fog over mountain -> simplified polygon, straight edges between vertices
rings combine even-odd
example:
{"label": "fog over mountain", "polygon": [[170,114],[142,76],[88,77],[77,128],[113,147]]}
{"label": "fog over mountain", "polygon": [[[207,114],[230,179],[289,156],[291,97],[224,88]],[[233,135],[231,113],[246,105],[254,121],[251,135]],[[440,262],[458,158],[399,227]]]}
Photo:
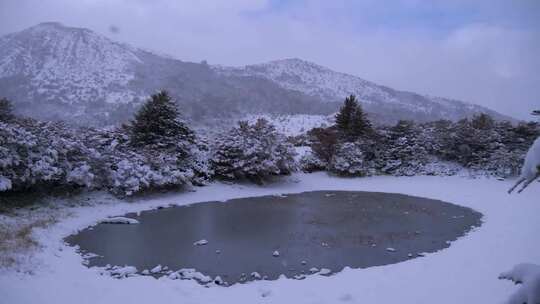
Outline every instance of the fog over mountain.
{"label": "fog over mountain", "polygon": [[242,67],[210,66],[204,62],[198,63],[187,62],[113,41],[88,29],[69,27],[49,21],[0,38],[0,94],[13,100],[16,111],[22,114],[43,119],[64,120],[78,124],[99,126],[113,124],[128,120],[134,111],[148,95],[162,88],[169,90],[178,102],[185,117],[193,121],[213,119],[241,118],[249,114],[269,113],[274,114],[316,114],[327,115],[336,111],[345,96],[352,94],[357,95],[374,121],[381,123],[391,123],[401,119],[411,119],[422,121],[441,119],[455,120],[481,112],[486,112],[500,119],[511,119],[484,107],[455,100],[428,96],[396,90],[367,81],[352,75],[336,72],[322,66],[299,59],[286,59]]}

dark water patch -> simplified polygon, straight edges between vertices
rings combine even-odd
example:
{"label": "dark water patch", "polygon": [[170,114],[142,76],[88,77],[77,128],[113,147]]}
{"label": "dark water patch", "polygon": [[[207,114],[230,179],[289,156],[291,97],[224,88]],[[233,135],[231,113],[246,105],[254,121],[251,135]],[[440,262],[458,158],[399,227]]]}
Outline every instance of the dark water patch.
{"label": "dark water patch", "polygon": [[[93,253],[100,256],[89,259],[88,266],[123,265],[133,265],[140,271],[162,265],[171,270],[191,268],[213,278],[218,276],[230,284],[257,279],[250,275],[255,272],[268,279],[276,279],[281,274],[290,277],[301,278],[315,268],[329,274],[342,270],[345,266],[360,268],[397,263],[448,247],[450,243],[481,223],[481,214],[471,209],[436,200],[397,194],[365,192],[330,191],[315,191],[281,196],[269,196],[235,199],[224,202],[207,202],[184,206],[166,208],[125,215],[141,223],[130,225],[97,224],[65,239],[70,244],[79,246],[82,253]],[[206,244],[194,245],[199,240],[207,240]]]}

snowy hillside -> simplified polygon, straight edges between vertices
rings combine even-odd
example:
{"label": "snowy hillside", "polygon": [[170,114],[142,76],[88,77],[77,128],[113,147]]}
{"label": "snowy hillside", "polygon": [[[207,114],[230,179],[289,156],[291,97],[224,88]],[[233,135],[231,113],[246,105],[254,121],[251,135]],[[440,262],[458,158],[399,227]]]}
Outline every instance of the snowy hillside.
{"label": "snowy hillside", "polygon": [[32,27],[18,33],[5,36],[0,39],[0,77],[13,79],[25,77],[28,81],[29,94],[51,101],[71,104],[88,100],[102,99],[110,103],[131,101],[137,94],[133,91],[124,88],[134,77],[134,64],[142,62],[137,55],[138,50],[112,41],[85,29],[66,27],[58,23],[51,22]]}
{"label": "snowy hillside", "polygon": [[356,95],[368,110],[377,114],[397,115],[406,118],[421,120],[427,120],[443,118],[448,119],[459,119],[476,113],[485,112],[499,118],[508,119],[502,115],[483,107],[445,98],[425,96],[414,93],[399,91],[367,81],[356,76],[334,71],[320,65],[299,59],[293,58],[240,67],[229,67],[215,66],[215,70],[224,75],[253,76],[269,79],[284,88],[301,92],[328,102],[340,102],[347,96],[351,94]]}
{"label": "snowy hillside", "polygon": [[373,102],[377,99],[384,99],[392,102],[399,103],[400,101],[383,89],[375,84],[354,76],[333,71],[325,67],[310,62],[295,58],[291,59],[278,60],[260,64],[250,65],[241,68],[227,67],[217,68],[218,71],[224,74],[235,75],[251,76],[255,75],[261,77],[268,78],[286,88],[303,92],[309,95],[317,96],[324,100],[329,102],[340,101],[350,94],[354,94],[365,102]]}
{"label": "snowy hillside", "polygon": [[276,127],[277,131],[288,136],[295,136],[300,135],[314,128],[323,127],[327,127],[333,124],[334,120],[334,115],[325,116],[323,115],[308,115],[304,114],[290,115],[250,115],[246,117],[247,122],[253,123],[257,121],[257,119],[262,118],[267,120]]}

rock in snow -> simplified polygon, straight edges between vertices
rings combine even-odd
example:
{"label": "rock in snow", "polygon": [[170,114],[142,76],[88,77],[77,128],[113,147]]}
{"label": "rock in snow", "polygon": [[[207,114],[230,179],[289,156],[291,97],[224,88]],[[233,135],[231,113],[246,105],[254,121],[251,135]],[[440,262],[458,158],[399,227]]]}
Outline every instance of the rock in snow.
{"label": "rock in snow", "polygon": [[260,274],[257,272],[252,272],[251,275],[252,278],[257,279],[257,280],[262,278]]}
{"label": "rock in snow", "polygon": [[326,268],[321,268],[321,271],[320,269],[319,274],[324,275],[329,275],[331,272],[331,270]]}
{"label": "rock in snow", "polygon": [[201,240],[194,242],[193,245],[198,246],[200,246],[208,244],[208,241],[204,239],[201,239]]}
{"label": "rock in snow", "polygon": [[124,217],[112,217],[110,218],[104,219],[99,222],[99,223],[112,224],[139,224],[139,221],[135,219]]}
{"label": "rock in snow", "polygon": [[275,257],[279,257],[280,255],[279,251],[275,250],[277,251],[274,251],[272,255]]}
{"label": "rock in snow", "polygon": [[169,276],[175,273],[177,273],[179,278],[184,279],[194,279],[201,282],[202,283],[207,283],[212,281],[212,279],[208,276],[204,275],[201,273],[192,268],[184,268],[182,269],[181,269],[176,272],[171,273]]}
{"label": "rock in snow", "polygon": [[517,284],[521,284],[521,286],[510,298],[507,303],[510,304],[524,304],[522,303],[533,304],[540,303],[540,265],[522,263],[517,265],[511,270],[500,274],[499,279],[504,279],[512,281]]}
{"label": "rock in snow", "polygon": [[118,278],[122,278],[134,275],[136,274],[137,270],[135,267],[131,266],[126,266],[124,267],[116,267],[111,270],[110,271],[110,275],[111,275]]}
{"label": "rock in snow", "polygon": [[160,265],[158,265],[156,266],[149,271],[152,273],[157,273],[161,271],[162,270],[162,266]]}
{"label": "rock in snow", "polygon": [[392,252],[396,252],[396,249],[391,247],[387,247],[389,248],[386,248],[386,251]]}
{"label": "rock in snow", "polygon": [[220,276],[216,276],[214,280],[214,283],[218,285],[223,285],[224,281],[223,280]]}

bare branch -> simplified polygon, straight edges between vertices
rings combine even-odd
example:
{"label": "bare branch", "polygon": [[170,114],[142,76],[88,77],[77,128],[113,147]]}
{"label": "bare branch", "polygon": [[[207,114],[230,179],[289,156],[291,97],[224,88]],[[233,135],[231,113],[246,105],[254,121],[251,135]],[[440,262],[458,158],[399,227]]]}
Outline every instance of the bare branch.
{"label": "bare branch", "polygon": [[527,180],[526,179],[525,177],[518,179],[514,185],[508,190],[508,193],[511,194],[515,188],[523,182]]}

